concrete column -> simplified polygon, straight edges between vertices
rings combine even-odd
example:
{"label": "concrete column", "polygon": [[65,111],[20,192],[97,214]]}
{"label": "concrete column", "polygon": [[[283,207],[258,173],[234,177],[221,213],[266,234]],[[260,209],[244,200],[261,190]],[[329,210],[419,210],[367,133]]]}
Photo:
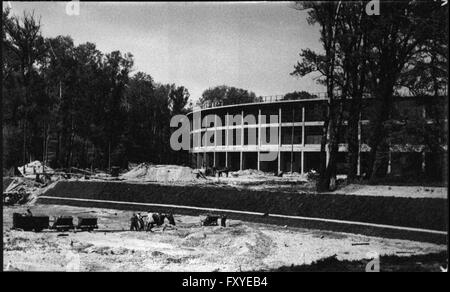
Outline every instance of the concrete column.
{"label": "concrete column", "polygon": [[199,133],[199,144],[198,144],[201,150],[202,146],[203,148],[202,141],[202,130],[200,129],[198,133]]}
{"label": "concrete column", "polygon": [[240,151],[240,170],[243,170],[243,153],[244,152]]}
{"label": "concrete column", "polygon": [[281,107],[279,107],[278,122],[278,174],[281,170],[281,154],[280,150],[281,144],[281,111]]}
{"label": "concrete column", "polygon": [[301,174],[304,174],[304,151],[301,151]]}
{"label": "concrete column", "polygon": [[305,108],[303,105],[302,110],[302,145],[304,148],[305,144]]}
{"label": "concrete column", "polygon": [[213,166],[216,167],[216,156],[217,142],[218,130],[217,132],[218,116],[216,115],[214,115],[214,143],[213,160]]}
{"label": "concrete column", "polygon": [[243,170],[243,153],[242,148],[244,145],[244,112],[242,109],[241,114],[241,143],[240,160],[240,170]]}
{"label": "concrete column", "polygon": [[258,142],[257,140],[258,144],[257,159],[257,169],[259,172],[260,168],[260,155],[261,137],[261,111],[259,108],[258,113]]}
{"label": "concrete column", "polygon": [[[228,112],[226,113],[225,135],[225,149],[229,149],[228,148],[228,125],[229,119]],[[228,151],[226,150],[225,153],[225,167],[228,167]]]}
{"label": "concrete column", "polygon": [[390,174],[391,172],[391,153],[390,146],[389,144],[388,153],[388,163],[387,174]]}
{"label": "concrete column", "polygon": [[426,156],[425,149],[423,149],[423,151],[421,153],[422,162],[421,167],[422,173],[425,173],[426,163]]}
{"label": "concrete column", "polygon": [[291,132],[291,147],[290,164],[290,170],[291,174],[293,172],[294,150],[294,128],[295,112],[295,108],[293,108],[292,111],[292,115]]}
{"label": "concrete column", "polygon": [[360,118],[358,124],[358,150],[357,167],[357,175],[360,176],[361,174],[361,115],[360,113]]}
{"label": "concrete column", "polygon": [[241,116],[242,114],[241,121],[241,147],[245,146],[244,145],[244,112],[242,109]]}

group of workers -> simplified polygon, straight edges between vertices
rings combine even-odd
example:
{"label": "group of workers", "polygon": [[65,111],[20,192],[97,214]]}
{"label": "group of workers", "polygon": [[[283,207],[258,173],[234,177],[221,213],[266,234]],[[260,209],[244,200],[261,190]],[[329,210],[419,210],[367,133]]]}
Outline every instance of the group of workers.
{"label": "group of workers", "polygon": [[175,221],[172,212],[166,213],[150,213],[150,212],[144,215],[140,213],[133,213],[131,220],[130,230],[133,231],[143,231],[141,230],[151,231],[154,226],[162,226],[167,218],[169,224],[175,226]]}

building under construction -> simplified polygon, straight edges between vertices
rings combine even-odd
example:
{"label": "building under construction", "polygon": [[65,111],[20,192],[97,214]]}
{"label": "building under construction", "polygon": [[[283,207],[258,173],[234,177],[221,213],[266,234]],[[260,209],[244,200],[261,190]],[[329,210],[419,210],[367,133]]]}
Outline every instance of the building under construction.
{"label": "building under construction", "polygon": [[[324,108],[329,100],[324,95],[309,99],[285,100],[283,96],[263,97],[252,103],[231,105],[209,104],[190,113],[192,166],[198,168],[205,167],[228,168],[232,170],[254,169],[273,172],[295,172],[302,173],[319,169],[319,158],[324,120]],[[390,144],[386,156],[388,174],[401,175],[405,169],[423,174],[427,172],[430,176],[442,177],[443,158],[431,151],[427,145],[417,144],[417,138],[407,136]],[[395,97],[393,106],[390,113],[390,119],[396,121],[399,127],[404,127],[407,121],[422,121],[430,125],[436,122],[435,107],[440,108],[445,114],[447,105],[444,97],[411,97]],[[359,152],[357,172],[359,176],[365,173],[369,150],[368,142],[370,127],[370,116],[373,112],[374,98],[363,98],[361,116],[358,123],[358,136]],[[337,171],[339,175],[346,173],[347,164],[346,159],[348,148],[346,140],[348,122],[344,121],[340,140]],[[269,151],[277,154],[274,160],[269,161],[260,158]],[[447,127],[447,119],[441,118],[442,127]],[[447,146],[442,144],[445,153]]]}

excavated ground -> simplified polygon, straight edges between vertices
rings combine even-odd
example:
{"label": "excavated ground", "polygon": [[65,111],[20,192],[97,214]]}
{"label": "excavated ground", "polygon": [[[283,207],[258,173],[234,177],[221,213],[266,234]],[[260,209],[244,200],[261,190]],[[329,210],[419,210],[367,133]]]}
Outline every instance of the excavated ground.
{"label": "excavated ground", "polygon": [[[428,229],[447,231],[448,213],[448,206],[446,198],[375,196],[332,194],[293,193],[279,191],[253,190],[233,187],[228,185],[169,185],[153,183],[143,183],[88,181],[60,181],[53,187],[48,189],[43,195],[50,197],[57,197],[117,201],[124,202],[165,204],[236,210],[275,214],[344,220]],[[120,203],[116,206],[99,202],[95,207],[121,208]],[[38,199],[38,202],[43,203],[47,202],[55,204],[56,200]],[[79,203],[82,207],[87,205]]]}
{"label": "excavated ground", "polygon": [[[297,228],[245,222],[238,220],[228,220],[228,227],[202,227],[198,216],[175,215],[177,228],[164,230],[155,227],[155,232],[136,232],[128,231],[132,211],[36,204],[32,205],[7,207],[3,208],[3,270],[90,271],[234,271],[275,270],[301,266],[305,270],[317,270],[317,262],[322,263],[331,257],[337,261],[324,266],[344,270],[342,265],[352,261],[357,261],[358,265],[352,265],[352,270],[365,271],[363,263],[376,253],[382,257],[380,265],[383,270],[383,255],[398,256],[406,261],[398,261],[397,268],[417,270],[409,258],[421,255],[425,257],[419,265],[423,270],[439,271],[439,266],[433,257],[441,255],[448,248],[444,245],[395,239],[389,239],[336,232]],[[88,215],[98,217],[99,230],[92,232],[69,232],[61,233],[49,230],[38,233],[12,230],[12,212],[24,212],[28,207],[35,214],[55,216],[59,215],[84,216]]]}

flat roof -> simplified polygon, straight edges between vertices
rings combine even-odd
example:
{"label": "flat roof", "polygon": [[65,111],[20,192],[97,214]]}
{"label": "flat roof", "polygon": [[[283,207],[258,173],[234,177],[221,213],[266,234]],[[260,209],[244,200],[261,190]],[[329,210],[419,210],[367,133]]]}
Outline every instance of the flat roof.
{"label": "flat roof", "polygon": [[[310,102],[327,101],[329,98],[312,98],[308,99],[304,99],[286,100],[264,101],[258,101],[247,103],[216,106],[205,108],[195,109],[187,114],[189,115],[198,112],[214,110],[219,110],[240,107],[253,106],[273,104],[283,104],[283,103],[287,104],[297,102]],[[447,96],[434,96],[422,95],[420,96],[394,96],[394,98],[399,99],[411,99],[432,98],[443,98]],[[363,97],[363,99],[376,99],[373,97]],[[352,99],[345,99],[346,101],[350,101]]]}
{"label": "flat roof", "polygon": [[257,105],[278,104],[283,103],[302,102],[323,101],[329,100],[326,98],[312,98],[310,99],[306,99],[286,100],[269,101],[257,102],[259,101],[248,103],[236,104],[219,106],[200,109],[193,110],[193,111],[187,114],[191,114],[195,112],[213,110],[223,109],[235,107],[253,106]]}

